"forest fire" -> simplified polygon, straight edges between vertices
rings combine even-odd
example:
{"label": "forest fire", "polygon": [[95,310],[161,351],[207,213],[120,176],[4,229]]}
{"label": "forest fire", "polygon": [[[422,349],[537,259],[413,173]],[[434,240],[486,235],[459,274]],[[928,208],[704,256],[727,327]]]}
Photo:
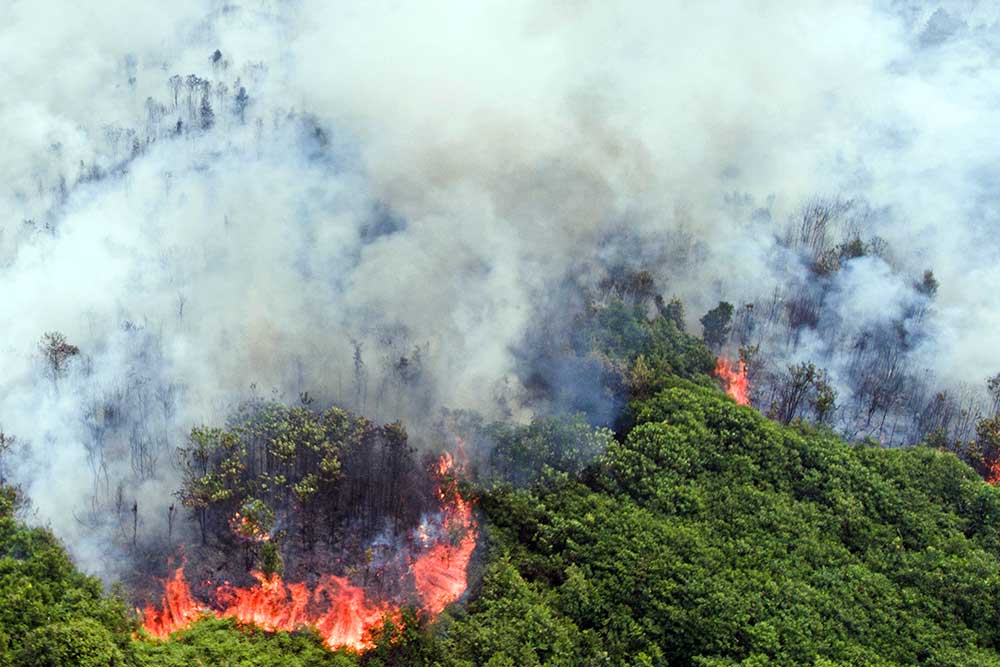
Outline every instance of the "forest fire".
{"label": "forest fire", "polygon": [[734,366],[725,356],[717,358],[715,370],[715,375],[722,380],[726,393],[740,405],[750,405],[749,392],[750,388],[744,361],[740,359]]}
{"label": "forest fire", "polygon": [[234,618],[243,623],[250,623],[269,631],[290,631],[307,624],[317,629],[328,647],[333,649],[345,646],[359,650],[367,648],[369,632],[379,625],[388,607],[368,599],[364,590],[350,583],[346,578],[329,576],[312,590],[302,583],[285,584],[277,573],[269,577],[256,571],[253,576],[260,582],[251,588],[219,587],[216,598],[224,607],[221,616]]}
{"label": "forest fire", "polygon": [[[460,495],[455,478],[450,474],[454,468],[454,459],[446,452],[439,461],[437,472],[441,481],[436,488],[443,508],[444,539],[438,541],[426,552],[413,561],[411,565],[416,588],[426,611],[436,616],[449,604],[462,595],[467,586],[467,568],[476,544],[477,536],[470,503]],[[459,455],[463,455],[463,442],[459,439]],[[457,545],[449,538],[459,535]]]}
{"label": "forest fire", "polygon": [[990,484],[993,485],[1000,483],[1000,458],[995,458],[987,463],[986,468],[985,481]]}
{"label": "forest fire", "polygon": [[[290,631],[303,626],[315,627],[330,650],[346,647],[361,651],[371,646],[371,633],[379,627],[385,617],[398,615],[399,605],[370,598],[367,591],[343,577],[328,575],[313,587],[303,583],[287,583],[277,574],[251,573],[258,583],[244,588],[226,583],[216,588],[214,605],[203,604],[196,600],[184,576],[184,567],[178,567],[166,582],[160,609],[148,604],[143,612],[143,626],[150,636],[163,639],[208,614],[255,625],[267,631]],[[461,495],[454,475],[457,471],[453,455],[444,453],[434,469],[438,480],[436,488],[441,507],[439,516],[413,533],[414,540],[426,548],[409,559],[413,588],[423,610],[433,617],[461,596],[467,587],[467,568],[476,545],[477,529],[470,501]]]}
{"label": "forest fire", "polygon": [[237,512],[232,518],[229,523],[231,530],[242,539],[255,542],[265,542],[270,540],[270,535],[251,520]]}
{"label": "forest fire", "polygon": [[148,604],[143,612],[143,624],[147,633],[158,638],[165,638],[173,632],[186,626],[210,611],[194,599],[184,576],[183,567],[179,567],[174,572],[173,576],[165,582],[165,590],[160,610]]}

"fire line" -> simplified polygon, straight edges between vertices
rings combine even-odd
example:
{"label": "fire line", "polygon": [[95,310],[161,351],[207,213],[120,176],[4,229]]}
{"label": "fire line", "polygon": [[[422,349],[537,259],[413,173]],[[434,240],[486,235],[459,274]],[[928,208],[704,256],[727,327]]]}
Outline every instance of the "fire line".
{"label": "fire line", "polygon": [[[290,631],[303,626],[315,627],[330,650],[346,647],[361,651],[371,646],[371,634],[381,626],[385,618],[399,615],[399,606],[370,599],[366,591],[343,577],[326,575],[313,587],[300,583],[286,583],[278,574],[266,575],[258,570],[251,573],[258,583],[245,588],[224,584],[215,589],[215,605],[210,606],[195,599],[184,576],[184,568],[179,566],[164,584],[164,594],[159,607],[147,605],[143,612],[143,627],[150,637],[164,639],[207,615],[238,620],[271,631]],[[477,528],[471,501],[461,495],[455,475],[459,471],[452,454],[444,453],[439,459],[435,470],[442,528],[440,535],[427,549],[410,560],[410,573],[421,608],[433,618],[465,593],[468,583],[468,566],[476,545]],[[463,442],[458,438],[459,459],[464,462]]]}

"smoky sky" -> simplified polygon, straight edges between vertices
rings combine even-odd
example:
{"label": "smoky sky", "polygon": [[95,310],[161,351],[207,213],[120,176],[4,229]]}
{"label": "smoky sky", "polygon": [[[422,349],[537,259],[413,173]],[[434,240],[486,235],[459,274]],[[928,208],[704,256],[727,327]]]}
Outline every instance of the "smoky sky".
{"label": "smoky sky", "polygon": [[[931,268],[941,284],[904,363],[947,384],[980,384],[996,371],[1000,318],[996,198],[1000,19],[994,3],[958,2],[390,2],[65,2],[9,0],[0,4],[0,144],[0,426],[25,443],[12,466],[40,521],[51,524],[86,568],[101,570],[101,550],[89,539],[117,494],[163,505],[176,483],[172,449],[194,423],[220,422],[235,400],[255,395],[295,401],[303,391],[379,417],[418,419],[442,406],[494,411],[499,391],[519,395],[518,350],[567,280],[596,283],[610,263],[650,270],[663,290],[686,301],[690,327],[720,299],[747,304],[807,280],[806,269],[782,241],[801,208],[817,198],[856,203],[841,223],[885,240],[886,253],[853,261],[825,287],[824,320],[841,333],[903,317],[915,300],[911,282]],[[837,340],[805,337],[780,347],[783,358],[820,360],[839,381]],[[59,377],[46,375],[38,340],[57,330],[82,351]],[[417,376],[399,371],[401,358],[420,361]]]}

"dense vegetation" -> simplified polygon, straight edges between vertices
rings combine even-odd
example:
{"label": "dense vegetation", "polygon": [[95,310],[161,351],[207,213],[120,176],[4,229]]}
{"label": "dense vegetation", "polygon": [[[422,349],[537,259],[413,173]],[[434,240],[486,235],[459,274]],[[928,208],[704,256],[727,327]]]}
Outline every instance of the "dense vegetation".
{"label": "dense vegetation", "polygon": [[[0,665],[436,665],[445,666],[618,665],[1000,665],[1000,494],[952,453],[926,446],[887,450],[871,443],[847,444],[823,426],[777,423],[736,404],[710,384],[711,353],[677,326],[669,303],[652,310],[614,299],[578,322],[575,354],[592,358],[604,369],[602,390],[629,399],[614,432],[589,426],[582,417],[542,417],[527,425],[483,424],[470,415],[450,414],[450,427],[463,429],[471,440],[482,529],[474,583],[467,599],[431,623],[410,611],[378,632],[375,647],[362,655],[325,651],[310,632],[273,635],[212,618],[164,642],[131,639],[136,622],[118,597],[103,595],[99,582],[78,573],[49,532],[23,527],[14,520],[14,493],[7,491],[0,504]],[[281,413],[284,421],[299,419],[300,429],[289,437],[313,438],[315,458],[292,463],[258,458],[284,480],[278,495],[315,474],[322,494],[324,438],[315,439],[318,426],[351,423],[334,412],[310,418],[303,413]],[[240,487],[261,501],[268,499],[252,478],[238,476]],[[380,438],[341,439],[374,447]],[[223,432],[195,431],[198,438],[223,438]],[[267,435],[262,452],[279,440]],[[250,453],[232,459],[249,466]]]}
{"label": "dense vegetation", "polygon": [[13,489],[5,487],[0,494],[0,665],[31,665],[45,666],[80,665],[85,667],[126,664],[125,660],[131,653],[129,634],[132,626],[124,604],[118,596],[104,596],[101,582],[77,571],[54,536],[46,530],[25,528],[14,519],[18,497]]}
{"label": "dense vegetation", "polygon": [[[268,572],[329,558],[328,548],[341,547],[345,535],[355,542],[365,542],[389,524],[397,534],[417,524],[421,514],[433,505],[433,489],[426,471],[417,461],[401,424],[378,425],[337,408],[315,411],[306,406],[289,407],[273,402],[256,401],[243,404],[232,417],[228,428],[193,428],[186,444],[179,451],[184,477],[179,497],[197,524],[201,545],[208,545],[228,560],[243,561],[248,569],[254,566]],[[296,557],[286,564],[275,550],[281,545]]]}

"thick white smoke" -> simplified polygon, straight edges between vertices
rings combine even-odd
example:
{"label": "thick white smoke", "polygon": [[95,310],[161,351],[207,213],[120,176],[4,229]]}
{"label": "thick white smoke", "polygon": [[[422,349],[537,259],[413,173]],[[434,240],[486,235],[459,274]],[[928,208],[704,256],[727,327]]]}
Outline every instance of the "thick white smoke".
{"label": "thick white smoke", "polygon": [[[822,317],[844,337],[914,305],[911,281],[931,267],[942,284],[905,363],[952,384],[992,375],[1000,299],[995,220],[998,18],[988,3],[927,3],[453,2],[193,1],[157,5],[15,0],[0,4],[0,119],[4,148],[0,156],[0,427],[28,444],[9,462],[38,511],[69,543],[85,567],[100,570],[104,556],[95,523],[121,531],[121,503],[138,499],[145,531],[160,530],[172,485],[171,451],[192,423],[221,420],[234,400],[255,393],[295,400],[304,391],[384,418],[418,417],[443,405],[489,410],[504,377],[516,395],[515,348],[537,321],[536,305],[569,275],[584,283],[610,261],[652,270],[661,287],[684,298],[692,322],[722,297],[742,305],[808,280],[806,269],[782,240],[793,217],[816,198],[863,201],[865,233],[886,239],[886,259],[861,257],[831,279]],[[770,349],[790,360],[811,359],[828,366],[845,402],[847,362],[830,338],[808,336]],[[56,330],[82,351],[59,373],[47,373],[38,340]]]}

